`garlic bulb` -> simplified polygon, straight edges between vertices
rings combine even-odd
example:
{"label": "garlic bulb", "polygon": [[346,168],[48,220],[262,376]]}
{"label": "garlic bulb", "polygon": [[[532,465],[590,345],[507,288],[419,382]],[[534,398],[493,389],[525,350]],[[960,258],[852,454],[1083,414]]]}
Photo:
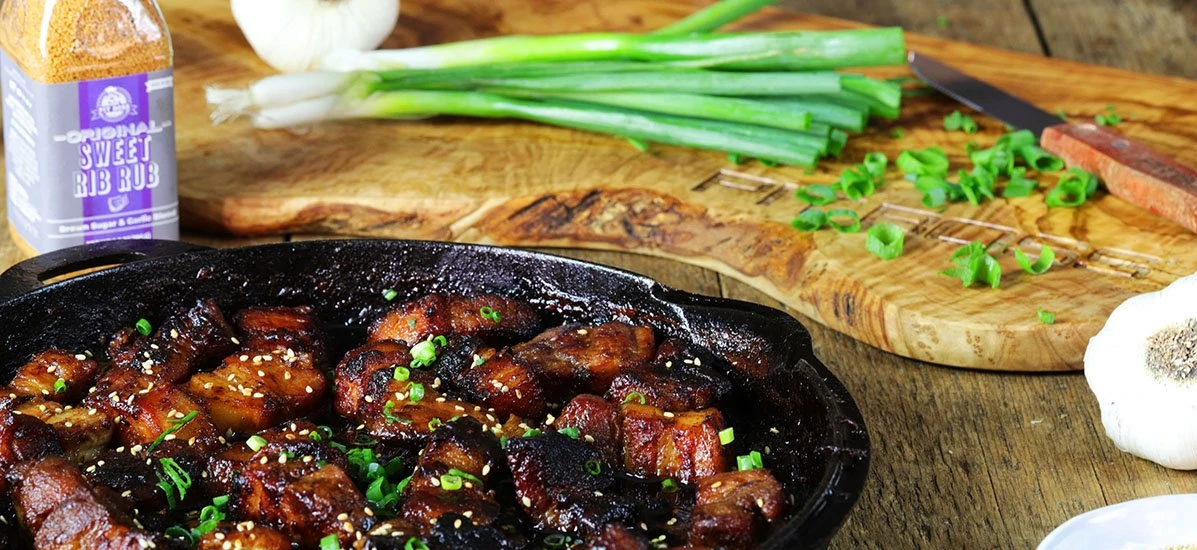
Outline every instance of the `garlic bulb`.
{"label": "garlic bulb", "polygon": [[257,55],[275,69],[285,72],[298,72],[310,69],[327,53],[338,50],[374,50],[387,38],[395,27],[399,13],[400,0],[231,0],[232,12],[235,20]]}
{"label": "garlic bulb", "polygon": [[1107,434],[1120,449],[1170,468],[1188,470],[1197,469],[1197,273],[1178,280],[1162,290],[1130,298],[1115,309],[1101,331],[1090,340],[1085,356],[1085,374],[1091,389],[1097,398]]}

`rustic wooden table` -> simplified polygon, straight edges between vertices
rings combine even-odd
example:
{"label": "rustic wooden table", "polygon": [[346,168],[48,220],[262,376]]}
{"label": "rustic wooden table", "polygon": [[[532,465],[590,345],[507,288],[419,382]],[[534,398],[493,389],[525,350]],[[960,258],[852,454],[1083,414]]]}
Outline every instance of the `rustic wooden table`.
{"label": "rustic wooden table", "polygon": [[[822,359],[842,379],[863,410],[874,443],[869,485],[832,548],[1032,548],[1056,525],[1087,510],[1135,498],[1172,493],[1197,492],[1197,475],[1167,470],[1118,452],[1104,436],[1097,408],[1082,375],[1015,375],[954,370],[904,359],[868,347],[808,322]],[[787,8],[883,25],[901,25],[914,32],[1136,70],[1197,79],[1197,3],[1186,0],[783,0]],[[665,260],[622,253],[557,250],[558,253],[641,272],[684,290],[779,305],[746,285],[707,270]],[[254,244],[282,239],[231,240],[191,235],[188,240],[219,246]],[[0,237],[0,270],[20,259],[7,237]]]}

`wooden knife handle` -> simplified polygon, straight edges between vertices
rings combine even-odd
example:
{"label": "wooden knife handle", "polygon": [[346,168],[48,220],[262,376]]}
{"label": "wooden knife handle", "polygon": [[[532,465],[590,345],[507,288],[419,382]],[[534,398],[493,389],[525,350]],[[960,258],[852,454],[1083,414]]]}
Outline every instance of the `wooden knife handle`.
{"label": "wooden knife handle", "polygon": [[1134,142],[1117,133],[1091,123],[1068,123],[1046,128],[1041,136],[1041,147],[1060,157],[1070,166],[1098,174],[1110,193],[1179,224],[1191,231],[1197,232],[1197,172],[1143,145]]}

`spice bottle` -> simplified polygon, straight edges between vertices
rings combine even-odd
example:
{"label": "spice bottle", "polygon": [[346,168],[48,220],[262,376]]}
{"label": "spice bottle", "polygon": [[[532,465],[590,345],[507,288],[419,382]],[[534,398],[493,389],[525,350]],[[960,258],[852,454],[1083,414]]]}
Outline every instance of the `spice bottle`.
{"label": "spice bottle", "polygon": [[163,17],[155,0],[0,0],[0,84],[2,88],[7,201],[10,230],[26,253],[40,253],[86,243],[115,239],[178,238],[178,223],[171,39]]}

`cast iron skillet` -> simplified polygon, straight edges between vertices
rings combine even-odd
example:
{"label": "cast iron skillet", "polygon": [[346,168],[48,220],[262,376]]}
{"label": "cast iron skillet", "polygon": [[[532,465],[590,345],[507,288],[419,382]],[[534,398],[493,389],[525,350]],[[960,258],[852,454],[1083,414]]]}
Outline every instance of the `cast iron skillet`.
{"label": "cast iron skillet", "polygon": [[[650,324],[662,335],[685,338],[731,360],[736,392],[724,410],[736,431],[737,454],[769,448],[764,461],[793,496],[787,517],[760,549],[823,548],[847,516],[866,480],[869,442],[861,415],[847,391],[814,356],[808,332],[789,315],[763,306],[679,292],[632,273],[558,257],[511,249],[431,242],[361,240],[299,242],[219,251],[171,241],[116,241],[77,247],[28,260],[0,275],[0,380],[7,381],[18,366],[32,354],[53,347],[100,350],[101,340],[144,317],[154,323],[200,298],[215,298],[227,313],[253,305],[312,305],[346,347],[363,339],[363,325],[388,307],[380,291],[393,288],[400,293],[394,304],[435,291],[493,292],[531,301],[558,322],[622,320]],[[117,264],[124,265],[45,286],[43,281],[89,268]]]}

